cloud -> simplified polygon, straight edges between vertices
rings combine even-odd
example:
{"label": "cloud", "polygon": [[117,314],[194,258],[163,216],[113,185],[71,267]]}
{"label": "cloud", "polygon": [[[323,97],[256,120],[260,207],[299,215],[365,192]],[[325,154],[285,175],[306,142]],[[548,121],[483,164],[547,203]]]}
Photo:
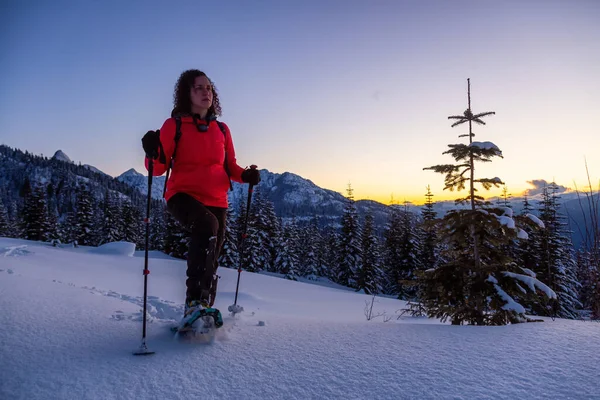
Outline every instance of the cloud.
{"label": "cloud", "polygon": [[[542,193],[544,188],[548,186],[551,182],[541,179],[535,179],[526,182],[534,187],[531,189],[526,189],[523,193],[523,195],[532,196]],[[557,193],[563,193],[571,190],[570,188],[557,184]]]}

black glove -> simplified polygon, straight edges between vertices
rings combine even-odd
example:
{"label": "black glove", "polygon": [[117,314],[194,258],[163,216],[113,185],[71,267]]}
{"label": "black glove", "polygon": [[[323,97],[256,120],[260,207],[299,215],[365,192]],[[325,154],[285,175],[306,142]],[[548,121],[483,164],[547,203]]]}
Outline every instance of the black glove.
{"label": "black glove", "polygon": [[156,159],[159,157],[160,137],[160,130],[154,131],[149,131],[143,136],[142,141],[142,145],[147,157],[151,159]]}
{"label": "black glove", "polygon": [[242,172],[241,177],[243,182],[248,183],[252,185],[256,185],[261,181],[260,174],[256,166],[253,166],[249,169],[247,169]]}

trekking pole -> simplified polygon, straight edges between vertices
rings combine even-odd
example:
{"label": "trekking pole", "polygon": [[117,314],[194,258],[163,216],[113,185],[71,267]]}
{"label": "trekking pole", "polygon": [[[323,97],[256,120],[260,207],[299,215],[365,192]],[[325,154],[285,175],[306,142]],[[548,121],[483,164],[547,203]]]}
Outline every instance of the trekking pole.
{"label": "trekking pole", "polygon": [[135,355],[150,355],[156,353],[153,351],[149,351],[146,345],[146,327],[147,295],[147,279],[150,272],[148,268],[148,261],[149,255],[148,255],[150,227],[151,192],[153,171],[153,159],[148,156],[148,190],[147,203],[146,218],[143,220],[146,226],[145,239],[145,261],[143,273],[144,277],[144,289],[143,312],[143,324],[142,341],[138,350],[133,353]]}
{"label": "trekking pole", "polygon": [[[239,261],[238,274],[234,303],[234,304],[228,307],[228,310],[234,315],[239,312],[243,311],[243,307],[237,305],[237,301],[239,288],[240,278],[242,270],[244,243],[247,236],[247,228],[253,190],[253,186],[254,185],[250,184],[248,190],[247,205],[246,210],[246,214],[244,222],[242,236],[241,235],[240,252],[241,256]],[[252,165],[250,169],[256,169],[256,166]]]}

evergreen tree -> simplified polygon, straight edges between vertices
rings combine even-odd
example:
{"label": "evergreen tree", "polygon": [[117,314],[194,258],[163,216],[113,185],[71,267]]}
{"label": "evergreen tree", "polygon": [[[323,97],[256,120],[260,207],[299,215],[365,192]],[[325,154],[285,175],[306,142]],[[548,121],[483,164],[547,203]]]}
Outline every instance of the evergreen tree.
{"label": "evergreen tree", "polygon": [[298,252],[300,267],[300,275],[313,280],[319,275],[322,268],[322,254],[320,250],[320,245],[322,241],[321,234],[318,228],[318,221],[317,217],[313,217],[308,225],[303,229],[299,229],[299,241]]}
{"label": "evergreen tree", "polygon": [[360,238],[361,238],[361,230],[359,224],[356,206],[353,195],[353,191],[350,185],[348,185],[347,194],[347,200],[342,219],[342,224],[340,237],[339,260],[338,264],[339,268],[336,279],[337,283],[356,289],[357,287],[358,272],[362,258]]}
{"label": "evergreen tree", "polygon": [[383,289],[384,293],[396,296],[400,298],[402,290],[401,280],[402,278],[402,256],[400,252],[402,231],[401,230],[401,213],[398,205],[391,205],[389,211],[389,218],[384,235],[385,240],[384,245],[384,252],[385,268],[384,266],[385,279]]}
{"label": "evergreen tree", "polygon": [[421,211],[422,219],[423,222],[421,230],[422,236],[421,240],[422,246],[420,259],[424,268],[427,269],[436,267],[439,253],[437,246],[436,220],[437,214],[434,210],[433,194],[431,192],[429,185],[427,186],[426,201]]}
{"label": "evergreen tree", "polygon": [[325,277],[332,281],[336,282],[337,271],[339,271],[339,267],[338,263],[340,258],[339,254],[340,252],[340,236],[337,230],[331,227],[325,229],[323,236],[323,240],[320,246],[320,252],[322,255],[322,265],[319,274],[320,276]]}
{"label": "evergreen tree", "polygon": [[365,294],[376,294],[381,293],[382,289],[381,283],[383,275],[381,264],[380,243],[375,233],[373,213],[368,213],[365,217],[364,227],[363,228],[361,242],[362,250],[361,248],[362,258],[360,268],[358,272],[357,286],[358,290],[362,290]]}
{"label": "evergreen tree", "polygon": [[255,190],[250,219],[252,220],[253,234],[256,235],[253,239],[253,244],[257,259],[260,264],[259,270],[263,270],[272,271],[274,268],[274,264],[277,251],[276,245],[279,234],[279,221],[275,215],[273,203],[265,197],[262,191],[257,187]]}
{"label": "evergreen tree", "polygon": [[[533,215],[533,208],[526,195],[523,201],[523,208],[520,215],[515,218],[520,221],[528,240],[518,240],[516,244],[516,248],[514,257],[518,265],[522,267],[529,274],[536,277],[540,270],[541,260],[542,255],[540,251],[541,245],[540,241],[541,235],[541,231],[544,227],[542,222],[538,218]],[[537,314],[546,307],[548,301],[545,297],[533,296],[527,296],[524,298],[517,297],[520,303],[527,309],[528,313]],[[538,223],[530,223],[536,221]]]}
{"label": "evergreen tree", "polygon": [[4,205],[2,201],[0,201],[0,237],[9,237],[11,229],[11,224],[7,210]]}
{"label": "evergreen tree", "polygon": [[266,227],[267,221],[264,212],[264,207],[265,203],[259,191],[256,191],[252,201],[251,209],[246,222],[242,218],[246,215],[245,208],[239,215],[237,225],[243,227],[245,222],[247,226],[246,236],[241,247],[241,252],[242,268],[250,272],[259,272],[265,269],[268,269],[271,261],[270,240]]}
{"label": "evergreen tree", "polygon": [[[558,188],[553,181],[549,186],[544,188],[542,200],[540,204],[540,218],[546,228],[541,231],[541,249],[542,255],[539,268],[536,272],[557,294],[559,303],[547,305],[545,314],[565,318],[578,318],[577,310],[581,305],[578,299],[579,282],[577,280],[577,266],[573,248],[564,222],[564,217],[560,215],[557,192]],[[544,309],[539,311],[544,314]]]}
{"label": "evergreen tree", "polygon": [[144,232],[146,231],[142,227],[142,219],[140,210],[127,199],[122,206],[122,219],[123,239],[124,241],[136,244],[136,248],[143,248],[145,244],[144,242],[145,237]]}
{"label": "evergreen tree", "polygon": [[[124,227],[121,219],[123,216],[118,199],[109,189],[107,189],[105,195],[102,207],[104,212],[103,214],[102,229],[102,235],[100,239],[100,244],[122,241],[124,237],[123,227]],[[154,223],[155,220],[151,221]]]}
{"label": "evergreen tree", "polygon": [[22,229],[24,233],[24,238],[29,240],[44,241],[48,240],[49,232],[48,213],[44,190],[40,187],[36,187],[25,194],[25,202],[22,211]]}
{"label": "evergreen tree", "polygon": [[415,297],[417,289],[416,275],[416,271],[422,268],[420,257],[422,252],[422,248],[416,226],[416,222],[413,216],[409,211],[406,202],[405,207],[400,214],[401,221],[400,225],[399,256],[399,271],[400,289],[399,298],[412,299]]}
{"label": "evergreen tree", "polygon": [[162,200],[151,202],[150,236],[149,241],[150,249],[161,251],[164,251],[165,243],[166,221],[166,213],[165,206]]}
{"label": "evergreen tree", "polygon": [[233,211],[230,207],[227,212],[226,223],[223,246],[219,258],[219,265],[228,268],[237,269],[239,266],[239,254],[237,240],[238,235],[236,231],[235,216]]}
{"label": "evergreen tree", "polygon": [[295,245],[298,241],[298,232],[295,220],[282,227],[282,234],[275,264],[275,269],[280,273],[284,275],[286,279],[297,280],[299,276],[299,263]]}
{"label": "evergreen tree", "polygon": [[164,249],[165,253],[173,257],[178,258],[185,259],[188,251],[189,235],[181,225],[168,212],[164,214],[166,218],[166,230],[164,240]]}
{"label": "evergreen tree", "polygon": [[22,230],[19,221],[19,215],[17,202],[14,200],[9,203],[8,211],[9,221],[9,226],[11,227],[11,231],[9,232],[8,237],[17,238],[22,237]]}
{"label": "evergreen tree", "polygon": [[443,259],[435,269],[424,272],[422,280],[423,289],[422,298],[427,314],[444,320],[450,319],[453,324],[500,325],[527,321],[524,307],[514,300],[517,295],[522,296],[524,288],[518,282],[528,282],[528,286],[534,293],[538,288],[552,298],[557,295],[532,275],[522,275],[523,271],[503,249],[519,236],[523,236],[523,231],[515,225],[510,208],[484,209],[484,198],[477,194],[476,184],[480,184],[485,190],[503,183],[499,178],[475,178],[475,162],[490,162],[493,157],[502,157],[501,151],[495,144],[488,142],[473,142],[472,123],[484,125],[482,118],[495,112],[475,114],[471,111],[470,80],[468,80],[468,107],[464,115],[447,117],[457,120],[452,127],[468,122],[469,134],[459,135],[469,137],[469,144],[451,144],[445,154],[449,154],[455,159],[456,164],[438,165],[426,168],[445,175],[445,189],[458,190],[469,188],[469,194],[464,198],[457,199],[456,203],[470,203],[470,209],[449,211],[443,218],[440,236],[443,240],[444,248],[441,255]]}
{"label": "evergreen tree", "polygon": [[92,246],[96,244],[94,226],[94,201],[88,186],[83,184],[77,188],[77,207],[75,216],[76,218],[76,223],[74,227],[74,239],[77,241],[78,245],[85,245]]}

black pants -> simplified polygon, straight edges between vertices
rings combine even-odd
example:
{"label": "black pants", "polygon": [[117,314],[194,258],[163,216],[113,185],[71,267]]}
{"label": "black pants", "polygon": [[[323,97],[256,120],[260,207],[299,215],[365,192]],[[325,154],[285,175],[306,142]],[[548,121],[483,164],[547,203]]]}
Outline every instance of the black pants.
{"label": "black pants", "polygon": [[215,300],[218,277],[216,273],[218,266],[218,260],[224,237],[227,208],[205,206],[188,194],[182,193],[177,193],[169,199],[167,206],[169,213],[190,233],[190,240],[187,261],[186,302],[193,300],[201,300],[213,305]]}

